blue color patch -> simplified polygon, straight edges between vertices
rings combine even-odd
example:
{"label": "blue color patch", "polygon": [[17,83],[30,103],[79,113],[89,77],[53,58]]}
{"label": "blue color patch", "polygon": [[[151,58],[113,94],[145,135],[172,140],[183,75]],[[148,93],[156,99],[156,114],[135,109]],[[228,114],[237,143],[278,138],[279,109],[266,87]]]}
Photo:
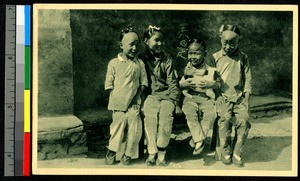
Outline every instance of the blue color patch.
{"label": "blue color patch", "polygon": [[30,25],[31,16],[30,16],[31,14],[30,9],[31,11],[31,7],[30,5],[26,5],[25,8],[25,46],[30,46],[31,38],[31,23]]}

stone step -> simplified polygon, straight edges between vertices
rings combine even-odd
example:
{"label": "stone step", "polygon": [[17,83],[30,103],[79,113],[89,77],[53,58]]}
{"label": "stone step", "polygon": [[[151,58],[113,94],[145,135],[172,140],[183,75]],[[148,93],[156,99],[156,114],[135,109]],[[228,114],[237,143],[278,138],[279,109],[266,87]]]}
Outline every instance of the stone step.
{"label": "stone step", "polygon": [[71,115],[64,115],[66,116],[43,117],[39,117],[38,122],[38,159],[41,160],[58,158],[67,157],[73,155],[78,155],[83,154],[88,152],[88,149],[86,145],[87,135],[84,129],[82,121],[75,116]]}

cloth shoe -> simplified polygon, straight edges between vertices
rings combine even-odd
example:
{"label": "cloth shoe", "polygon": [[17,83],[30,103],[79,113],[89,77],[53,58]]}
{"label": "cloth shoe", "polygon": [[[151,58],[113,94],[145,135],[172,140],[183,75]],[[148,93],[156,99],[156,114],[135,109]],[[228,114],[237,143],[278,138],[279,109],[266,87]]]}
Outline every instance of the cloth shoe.
{"label": "cloth shoe", "polygon": [[232,158],[232,161],[235,166],[239,167],[243,167],[244,165],[242,158],[239,156],[234,154]]}
{"label": "cloth shoe", "polygon": [[228,155],[222,155],[221,160],[224,164],[228,165],[231,164],[232,160],[231,155],[227,154]]}
{"label": "cloth shoe", "polygon": [[163,167],[167,166],[167,164],[164,158],[162,161],[158,159],[156,159],[156,165],[159,166],[163,166]]}
{"label": "cloth shoe", "polygon": [[110,150],[109,149],[106,155],[105,162],[106,165],[111,165],[115,164],[116,160],[116,152],[114,152]]}
{"label": "cloth shoe", "polygon": [[155,156],[157,155],[151,155],[151,153],[145,162],[146,165],[149,166],[154,166],[155,164]]}
{"label": "cloth shoe", "polygon": [[131,163],[131,157],[124,155],[123,156],[121,159],[121,163],[124,165],[130,165]]}
{"label": "cloth shoe", "polygon": [[199,147],[197,144],[199,143],[196,143],[195,150],[194,148],[193,155],[198,155],[203,151],[205,144],[203,140],[202,143]]}

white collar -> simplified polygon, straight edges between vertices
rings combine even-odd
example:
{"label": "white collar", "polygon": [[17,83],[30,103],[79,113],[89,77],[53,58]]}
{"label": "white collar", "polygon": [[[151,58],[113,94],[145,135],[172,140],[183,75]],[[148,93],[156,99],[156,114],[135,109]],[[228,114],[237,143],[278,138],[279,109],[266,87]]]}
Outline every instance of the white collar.
{"label": "white collar", "polygon": [[[118,56],[119,61],[123,62],[130,61],[127,59],[122,58],[124,57],[124,54],[123,53],[119,53]],[[132,60],[133,62],[137,61],[137,59],[136,57]]]}
{"label": "white collar", "polygon": [[118,56],[119,61],[123,62],[128,61],[123,58],[123,54],[121,53],[119,53]]}
{"label": "white collar", "polygon": [[[204,61],[203,64],[200,68],[201,70],[203,67],[206,71],[207,68],[207,65]],[[187,65],[192,68],[196,69],[200,69],[198,68],[194,67],[191,63],[192,62],[188,62],[188,64]]]}

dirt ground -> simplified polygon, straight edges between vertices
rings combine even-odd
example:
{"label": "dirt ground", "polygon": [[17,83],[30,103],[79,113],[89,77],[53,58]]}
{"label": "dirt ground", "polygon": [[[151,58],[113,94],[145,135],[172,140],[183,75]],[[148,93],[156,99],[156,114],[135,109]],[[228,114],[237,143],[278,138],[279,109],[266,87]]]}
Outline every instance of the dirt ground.
{"label": "dirt ground", "polygon": [[144,159],[133,160],[131,166],[125,166],[120,163],[112,166],[108,166],[104,164],[104,158],[93,158],[85,156],[50,160],[38,161],[37,166],[39,168],[46,168],[51,170],[53,168],[83,168],[87,169],[91,168],[107,168],[116,169],[123,168],[136,170],[138,174],[139,169],[156,169],[193,170],[216,170],[248,170],[271,171],[288,171],[292,170],[292,119],[291,114],[284,114],[269,118],[250,119],[252,125],[246,145],[244,149],[244,157],[245,167],[239,168],[233,165],[225,165],[220,162],[216,162],[213,157],[214,153],[209,150],[209,148],[205,148],[204,152],[198,156],[192,156],[192,148],[188,145],[189,139],[187,139],[180,141],[176,141],[172,139],[168,148],[167,155],[168,166],[163,168],[156,167],[149,167],[144,164]]}

